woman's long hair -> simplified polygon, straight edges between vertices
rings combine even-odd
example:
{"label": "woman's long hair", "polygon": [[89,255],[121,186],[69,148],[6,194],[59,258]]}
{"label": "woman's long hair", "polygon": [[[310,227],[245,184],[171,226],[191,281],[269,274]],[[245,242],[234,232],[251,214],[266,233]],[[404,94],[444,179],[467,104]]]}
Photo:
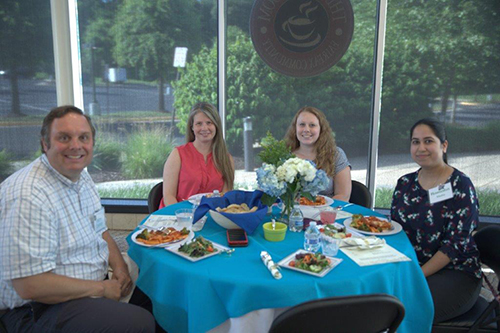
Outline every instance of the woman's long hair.
{"label": "woman's long hair", "polygon": [[325,171],[329,177],[333,178],[335,174],[336,146],[335,138],[332,132],[332,130],[324,113],[316,108],[307,106],[302,108],[297,112],[292,121],[285,136],[286,145],[290,147],[293,152],[300,147],[300,143],[297,137],[296,126],[299,115],[303,112],[308,112],[316,116],[319,121],[320,129],[320,133],[318,139],[315,143],[314,146],[316,150],[316,157],[314,161],[319,169],[321,169]]}
{"label": "woman's long hair", "polygon": [[222,124],[217,110],[211,103],[202,102],[194,105],[190,111],[187,123],[186,136],[186,143],[195,141],[195,136],[192,129],[194,121],[194,117],[197,113],[202,112],[212,121],[216,128],[216,133],[212,142],[212,156],[215,167],[221,174],[225,184],[227,185],[229,189],[232,189],[234,185],[234,170],[232,166],[229,153],[222,135]]}

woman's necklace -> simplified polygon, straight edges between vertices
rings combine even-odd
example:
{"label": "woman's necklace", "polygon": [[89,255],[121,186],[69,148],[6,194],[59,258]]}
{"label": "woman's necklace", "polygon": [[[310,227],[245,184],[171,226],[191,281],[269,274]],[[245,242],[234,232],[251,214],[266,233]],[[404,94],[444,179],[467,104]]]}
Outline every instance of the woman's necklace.
{"label": "woman's necklace", "polygon": [[[425,186],[426,188],[431,189],[435,187],[440,184],[440,180],[447,169],[446,164],[439,173],[438,175],[433,181],[430,185],[431,186]],[[427,178],[424,173],[423,177],[424,183],[426,183],[426,178]],[[419,175],[422,176],[422,175],[423,174]]]}

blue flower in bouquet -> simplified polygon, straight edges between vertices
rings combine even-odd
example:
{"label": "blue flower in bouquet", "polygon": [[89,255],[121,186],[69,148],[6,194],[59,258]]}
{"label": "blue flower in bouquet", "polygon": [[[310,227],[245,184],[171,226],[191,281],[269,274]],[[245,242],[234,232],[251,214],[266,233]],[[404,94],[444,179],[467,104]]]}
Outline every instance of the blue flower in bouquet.
{"label": "blue flower in bouquet", "polygon": [[306,192],[311,194],[312,196],[316,196],[319,192],[327,188],[330,181],[325,171],[319,169],[317,170],[316,171],[315,178],[311,181],[309,182],[304,179],[301,179],[302,192]]}
{"label": "blue flower in bouquet", "polygon": [[261,190],[267,194],[272,197],[278,197],[285,193],[287,186],[286,182],[282,180],[279,180],[276,174],[276,168],[272,165],[264,163],[260,169],[259,167],[256,171],[257,175],[257,179],[258,185]]}
{"label": "blue flower in bouquet", "polygon": [[315,195],[320,191],[326,189],[329,183],[329,179],[324,171],[316,169],[315,164],[310,161],[295,157],[287,159],[282,165],[277,167],[264,163],[262,167],[257,170],[257,180],[259,187],[267,196],[262,197],[262,202],[269,206],[276,201],[277,198],[281,198],[285,206],[285,212],[290,213],[294,203],[298,199],[300,195]]}

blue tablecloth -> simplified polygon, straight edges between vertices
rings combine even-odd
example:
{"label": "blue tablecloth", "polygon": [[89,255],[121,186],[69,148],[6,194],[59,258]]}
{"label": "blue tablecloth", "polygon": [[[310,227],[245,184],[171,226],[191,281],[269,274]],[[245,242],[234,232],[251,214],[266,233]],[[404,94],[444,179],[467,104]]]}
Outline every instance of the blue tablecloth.
{"label": "blue tablecloth", "polygon": [[[160,248],[145,248],[132,242],[129,235],[127,239],[130,245],[129,254],[139,267],[140,271],[137,284],[152,300],[155,316],[160,325],[169,332],[204,332],[219,325],[228,319],[238,317],[257,309],[288,307],[314,299],[335,296],[381,293],[395,295],[405,306],[406,314],[398,332],[430,332],[433,318],[433,304],[429,289],[419,266],[413,249],[404,232],[385,237],[387,243],[411,258],[412,262],[403,262],[360,267],[340,251],[338,257],[343,259],[342,263],[322,278],[286,269],[282,269],[283,279],[275,280],[260,259],[260,252],[264,250],[269,252],[276,263],[303,246],[303,233],[287,232],[285,241],[275,243],[266,241],[263,236],[262,227],[258,227],[254,234],[249,237],[249,247],[238,248],[231,256],[218,255],[193,263],[177,255]],[[226,230],[219,226],[209,217],[202,231],[198,233],[210,240],[226,246]],[[190,202],[183,202],[163,208],[153,214],[172,215],[176,209],[190,207]],[[346,207],[345,211],[367,215],[374,215],[373,211],[354,205]],[[336,201],[335,206],[344,203]]]}

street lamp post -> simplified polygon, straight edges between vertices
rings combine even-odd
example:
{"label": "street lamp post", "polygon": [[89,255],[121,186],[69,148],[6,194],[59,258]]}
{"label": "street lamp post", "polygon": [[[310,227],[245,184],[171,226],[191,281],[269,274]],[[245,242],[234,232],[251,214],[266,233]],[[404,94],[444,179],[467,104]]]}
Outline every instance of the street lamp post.
{"label": "street lamp post", "polygon": [[92,45],[90,46],[91,54],[91,67],[92,87],[92,101],[90,104],[90,109],[89,111],[90,115],[100,115],[101,113],[100,107],[97,101],[96,96],[96,91],[95,72],[94,55],[94,51],[96,47]]}

